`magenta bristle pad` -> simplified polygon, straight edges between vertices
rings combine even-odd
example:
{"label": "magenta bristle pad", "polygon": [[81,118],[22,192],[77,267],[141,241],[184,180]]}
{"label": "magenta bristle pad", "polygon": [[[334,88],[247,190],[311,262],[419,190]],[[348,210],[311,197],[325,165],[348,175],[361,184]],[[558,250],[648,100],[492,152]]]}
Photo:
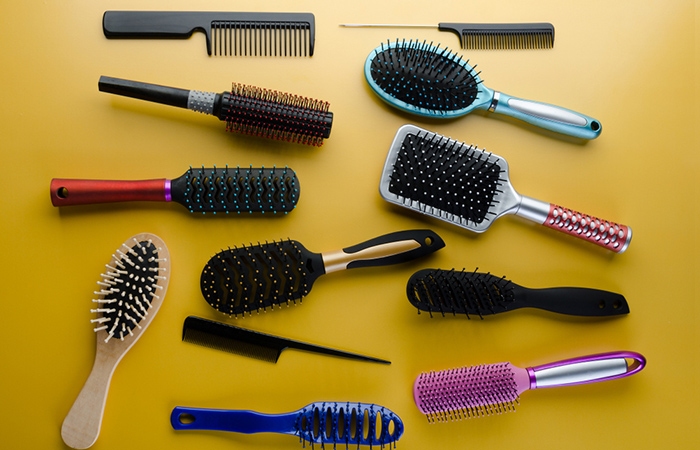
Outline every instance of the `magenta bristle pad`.
{"label": "magenta bristle pad", "polygon": [[430,422],[444,422],[511,412],[518,403],[520,394],[531,387],[528,370],[516,367],[509,363],[492,364],[472,366],[439,371],[424,372],[417,377],[414,384],[414,400],[419,410],[427,416]]}

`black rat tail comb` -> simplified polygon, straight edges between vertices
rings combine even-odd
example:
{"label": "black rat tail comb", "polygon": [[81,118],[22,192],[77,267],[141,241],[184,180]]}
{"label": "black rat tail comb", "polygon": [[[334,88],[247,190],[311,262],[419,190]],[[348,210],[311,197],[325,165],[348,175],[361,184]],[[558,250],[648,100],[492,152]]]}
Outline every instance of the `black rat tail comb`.
{"label": "black rat tail comb", "polygon": [[230,92],[216,93],[182,89],[127,80],[102,76],[98,85],[100,91],[178,107],[215,116],[226,122],[228,131],[303,144],[320,146],[330,134],[334,114],[329,111],[329,103],[313,99],[266,89],[234,83]]}
{"label": "black rat tail comb", "polygon": [[447,315],[465,314],[469,319],[471,315],[481,317],[524,308],[536,308],[562,314],[582,316],[608,316],[629,314],[629,307],[623,295],[597,289],[570,287],[562,287],[539,289],[533,289],[520,286],[502,277],[498,277],[488,273],[433,269],[423,269],[413,274],[407,284],[407,295],[410,302],[420,311],[427,311],[432,318],[433,313]]}
{"label": "black rat tail comb", "polygon": [[281,168],[194,168],[190,168],[186,173],[175,179],[129,180],[108,180],[52,179],[51,184],[51,201],[54,206],[63,206],[132,201],[174,201],[183,205],[192,213],[286,213],[294,209],[298,201],[300,187],[295,172],[287,167]]}

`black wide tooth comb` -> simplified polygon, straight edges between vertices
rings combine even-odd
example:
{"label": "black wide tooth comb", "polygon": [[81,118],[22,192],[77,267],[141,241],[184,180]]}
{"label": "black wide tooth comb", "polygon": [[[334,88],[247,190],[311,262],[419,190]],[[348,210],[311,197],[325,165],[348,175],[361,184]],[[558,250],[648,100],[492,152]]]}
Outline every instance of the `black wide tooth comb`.
{"label": "black wide tooth comb", "polygon": [[228,131],[303,144],[319,146],[330,136],[333,119],[333,113],[329,111],[329,103],[322,101],[276,91],[234,83],[231,91],[220,93],[189,90],[102,76],[98,85],[100,91],[182,108],[214,116],[226,122]]}
{"label": "black wide tooth comb", "polygon": [[241,12],[167,11],[106,11],[103,17],[103,33],[108,38],[154,38],[187,39],[196,31],[205,33],[208,54],[235,56],[312,56],[314,52],[315,34],[315,17],[310,13]]}
{"label": "black wide tooth comb", "polygon": [[175,179],[125,180],[52,179],[51,184],[51,199],[54,206],[63,206],[132,201],[174,201],[181,204],[194,213],[286,213],[293,210],[298,202],[300,191],[299,182],[294,171],[286,167],[282,168],[203,168],[189,168],[185,174]]}
{"label": "black wide tooth comb", "polygon": [[407,284],[407,295],[410,302],[420,311],[445,315],[467,314],[468,319],[471,315],[481,317],[510,311],[522,308],[536,308],[561,314],[583,316],[616,316],[630,313],[626,299],[622,295],[602,290],[576,287],[559,287],[539,289],[533,289],[520,286],[502,277],[500,278],[488,273],[433,269],[424,269],[413,274]]}
{"label": "black wide tooth comb", "polygon": [[290,240],[254,245],[221,251],[212,257],[204,267],[201,277],[201,290],[206,301],[215,309],[227,315],[237,315],[285,304],[295,303],[308,294],[315,280],[322,275],[346,269],[398,264],[432,253],[445,245],[442,239],[431,230],[409,230],[384,235],[345,249],[321,253],[310,252],[299,242]]}

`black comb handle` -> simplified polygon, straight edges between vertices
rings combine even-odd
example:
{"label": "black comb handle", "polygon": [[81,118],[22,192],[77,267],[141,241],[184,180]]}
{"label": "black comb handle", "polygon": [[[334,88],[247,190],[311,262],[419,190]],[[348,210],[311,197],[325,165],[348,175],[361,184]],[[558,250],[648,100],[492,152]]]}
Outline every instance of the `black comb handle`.
{"label": "black comb handle", "polygon": [[561,314],[595,317],[593,316],[609,316],[626,314],[630,312],[628,304],[624,296],[612,292],[590,288],[570,287],[560,287],[537,289],[533,289],[518,286],[514,287],[515,301],[511,304],[509,310],[521,307],[531,307]]}
{"label": "black comb handle", "polygon": [[101,76],[98,83],[99,91],[153,102],[178,107],[187,109],[190,96],[190,90],[170,87],[104,76]]}

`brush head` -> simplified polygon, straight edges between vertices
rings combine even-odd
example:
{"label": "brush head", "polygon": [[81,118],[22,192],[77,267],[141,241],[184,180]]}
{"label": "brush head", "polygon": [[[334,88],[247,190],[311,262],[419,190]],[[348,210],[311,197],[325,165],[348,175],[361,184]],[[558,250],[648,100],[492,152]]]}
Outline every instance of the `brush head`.
{"label": "brush head", "polygon": [[472,366],[434,372],[422,373],[416,379],[414,385],[414,400],[419,410],[428,417],[429,422],[444,422],[511,412],[518,403],[520,394],[530,388],[530,378],[527,370],[516,367],[509,363],[498,363],[485,365]]}
{"label": "brush head", "polygon": [[172,199],[188,208],[190,212],[203,213],[288,213],[296,207],[300,193],[300,186],[295,172],[287,167],[281,168],[239,168],[226,168],[191,168],[179,178],[172,180],[171,187]]}
{"label": "brush head", "polygon": [[116,250],[102,275],[102,280],[98,282],[100,290],[95,292],[96,297],[93,301],[97,308],[90,310],[98,316],[90,322],[95,325],[94,331],[98,334],[98,342],[108,343],[112,341],[128,342],[132,345],[150,323],[160,306],[168,286],[170,261],[168,251],[161,239],[152,234],[140,234],[129,239]]}
{"label": "brush head", "polygon": [[347,449],[351,445],[355,446],[364,445],[384,447],[396,442],[402,435],[404,428],[402,421],[397,414],[385,407],[368,403],[315,402],[303,408],[299,411],[295,426],[296,434],[303,442],[326,444],[341,445],[345,444]]}
{"label": "brush head", "polygon": [[520,197],[511,187],[508,177],[508,166],[503,158],[465,144],[411,125],[405,125],[398,130],[387,156],[380,183],[380,193],[385,200],[421,213],[426,214],[477,232],[484,232],[497,217],[508,213],[519,205]]}
{"label": "brush head", "polygon": [[308,294],[314,281],[325,272],[321,255],[310,252],[297,241],[285,240],[277,242],[253,245],[221,251],[212,257],[205,266],[201,275],[200,286],[205,299],[213,308],[227,315],[242,315],[277,305],[295,304]]}
{"label": "brush head", "polygon": [[490,103],[493,92],[481,85],[479,75],[468,62],[448,49],[417,41],[398,41],[383,43],[369,54],[365,64],[365,78],[376,94],[391,105],[410,113],[432,117],[455,117],[466,114],[485,103]]}
{"label": "brush head", "polygon": [[426,311],[432,316],[434,312],[442,315],[449,314],[466,314],[468,318],[472,315],[481,317],[485,315],[490,315],[509,310],[509,305],[515,301],[514,284],[504,278],[500,278],[488,273],[447,270],[424,269],[413,274],[407,284],[407,295],[410,302],[420,311]]}
{"label": "brush head", "polygon": [[330,136],[333,118],[333,113],[329,111],[329,102],[322,101],[266,89],[233,83],[232,91],[221,94],[220,108],[214,114],[226,122],[228,131],[316,146],[321,146],[324,140]]}

